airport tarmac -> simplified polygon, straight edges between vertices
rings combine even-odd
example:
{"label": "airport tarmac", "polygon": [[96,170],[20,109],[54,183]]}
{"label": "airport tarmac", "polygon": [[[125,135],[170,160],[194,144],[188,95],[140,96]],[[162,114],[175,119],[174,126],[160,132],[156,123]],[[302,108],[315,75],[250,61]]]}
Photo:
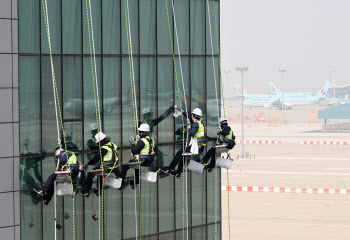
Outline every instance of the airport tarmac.
{"label": "airport tarmac", "polygon": [[[332,189],[350,189],[350,133],[321,132],[322,121],[312,122],[302,119],[306,117],[301,110],[299,114],[288,113],[301,121],[290,121],[285,125],[267,126],[266,122],[245,121],[245,140],[281,140],[283,144],[245,144],[245,151],[256,157],[251,159],[235,159],[229,173],[230,177],[229,182],[231,186],[270,187],[303,188]],[[333,239],[341,240],[349,239],[350,231],[350,195],[326,194],[263,192],[232,192],[222,191],[222,239],[249,240],[266,239],[270,240],[293,239],[303,240],[310,239],[326,240]],[[345,141],[349,145],[300,145],[301,140],[338,141]],[[231,122],[237,139],[241,140],[240,120]],[[227,170],[222,168],[222,186],[227,186]],[[228,214],[228,192],[229,194],[230,218],[230,237],[229,239]],[[238,155],[241,151],[241,144],[237,144],[232,153]],[[310,111],[304,108],[304,112]]]}

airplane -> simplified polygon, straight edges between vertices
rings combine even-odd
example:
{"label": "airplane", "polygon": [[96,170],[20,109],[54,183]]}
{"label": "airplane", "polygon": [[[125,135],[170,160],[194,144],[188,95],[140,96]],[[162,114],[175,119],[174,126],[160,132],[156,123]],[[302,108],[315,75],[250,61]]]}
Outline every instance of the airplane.
{"label": "airplane", "polygon": [[[104,113],[109,114],[111,114],[113,110],[119,106],[121,104],[127,104],[131,103],[130,90],[130,86],[124,95],[123,95],[120,90],[119,95],[119,96],[103,99],[103,107]],[[70,99],[68,102],[64,103],[64,108],[67,112],[72,113],[81,114],[82,106],[82,99]],[[87,113],[95,114],[95,99],[87,99],[83,101],[84,107],[84,112]]]}
{"label": "airplane", "polygon": [[[313,96],[315,95],[314,91],[313,93],[294,92],[285,92],[283,93],[284,97],[300,97],[309,96]],[[282,96],[282,92],[273,84],[275,83],[269,82],[269,87],[271,94],[278,95],[278,96]]]}
{"label": "airplane", "polygon": [[[256,107],[275,108],[282,109],[284,106],[284,109],[290,109],[294,106],[301,105],[305,105],[318,104],[326,99],[326,95],[330,85],[330,83],[326,82],[319,92],[313,96],[291,97],[284,97],[283,99],[278,95],[251,95],[244,91],[243,92],[244,101],[244,105],[250,107]],[[237,84],[235,84],[236,90],[240,96],[242,91],[241,87]],[[283,100],[283,105],[282,103]]]}

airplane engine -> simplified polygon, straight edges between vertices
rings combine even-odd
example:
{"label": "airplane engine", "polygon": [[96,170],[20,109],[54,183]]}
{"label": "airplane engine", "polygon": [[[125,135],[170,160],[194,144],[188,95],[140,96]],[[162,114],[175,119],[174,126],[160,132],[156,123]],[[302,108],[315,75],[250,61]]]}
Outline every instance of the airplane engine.
{"label": "airplane engine", "polygon": [[273,104],[266,104],[265,103],[264,108],[268,109],[273,108]]}

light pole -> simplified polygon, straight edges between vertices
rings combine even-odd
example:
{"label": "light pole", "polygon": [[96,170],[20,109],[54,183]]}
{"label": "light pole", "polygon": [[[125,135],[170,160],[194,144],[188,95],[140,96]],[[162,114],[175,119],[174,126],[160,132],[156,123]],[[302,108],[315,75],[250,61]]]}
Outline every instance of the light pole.
{"label": "light pole", "polygon": [[244,101],[243,94],[243,72],[248,70],[248,67],[236,67],[236,70],[241,72],[241,88],[242,86],[241,93],[241,123],[242,139],[242,152],[241,154],[243,157],[244,153],[244,120],[243,105]]}
{"label": "light pole", "polygon": [[336,72],[334,69],[332,73],[334,74],[332,74],[333,76],[332,75],[333,81],[333,98],[335,98],[335,76]]}
{"label": "light pole", "polygon": [[282,123],[283,125],[285,121],[284,120],[284,107],[285,109],[284,102],[284,86],[283,81],[284,73],[288,70],[284,69],[280,69],[279,72],[281,72],[281,76],[282,92]]}
{"label": "light pole", "polygon": [[[228,89],[228,76],[230,72],[231,74],[231,71],[229,70],[225,70],[224,73],[226,73],[226,87],[224,84],[224,90],[225,88]],[[227,94],[227,89],[226,92]]]}

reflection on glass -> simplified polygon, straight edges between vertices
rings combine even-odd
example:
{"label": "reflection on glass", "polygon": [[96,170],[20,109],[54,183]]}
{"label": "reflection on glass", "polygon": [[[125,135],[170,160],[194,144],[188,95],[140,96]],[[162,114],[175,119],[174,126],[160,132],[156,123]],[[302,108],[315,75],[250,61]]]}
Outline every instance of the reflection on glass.
{"label": "reflection on glass", "polygon": [[[169,31],[166,3],[164,0],[157,0],[157,48],[158,54],[172,54],[172,51],[170,41]],[[173,36],[173,17],[171,7],[168,1],[169,15],[169,20],[171,28],[172,34]]]}
{"label": "reflection on glass", "polygon": [[[89,1],[82,1],[83,13],[82,19],[83,25],[83,53],[86,54],[90,54],[89,33],[88,28],[87,13],[86,8],[88,8],[89,20],[90,32],[91,50],[92,48],[92,41],[94,40],[95,53],[100,55],[101,51],[101,2],[103,1],[95,0],[91,0],[91,8],[92,18],[90,15]],[[93,27],[93,31],[94,39],[92,39],[91,32],[92,34],[92,29]],[[92,19],[92,26],[91,23],[91,17]]]}
{"label": "reflection on glass", "polygon": [[[118,1],[114,1],[111,0],[107,1],[102,1],[102,6],[103,10],[102,17],[103,25],[102,23],[103,37],[103,53],[106,54],[116,54],[120,53],[120,13],[121,15],[120,8],[120,2]],[[124,16],[124,11],[122,11],[122,16]],[[124,10],[123,6],[122,9]]]}
{"label": "reflection on glass", "polygon": [[[61,51],[61,15],[62,17],[61,10],[61,1],[47,1],[47,10],[46,15],[48,18],[50,30],[49,35],[50,33],[51,45],[51,50],[53,54],[59,54]],[[46,19],[44,14],[43,7],[42,5],[43,1],[40,1],[41,9],[41,49],[42,53],[50,53],[46,25]]]}
{"label": "reflection on glass", "polygon": [[[63,27],[62,31],[63,37],[63,52],[67,54],[67,53],[72,54],[77,54],[81,53],[82,49],[81,42],[81,20],[82,22],[81,15],[81,0],[71,0],[69,1],[62,1],[62,23]],[[85,8],[82,9],[85,11]],[[51,21],[50,24],[51,27]]]}
{"label": "reflection on glass", "polygon": [[191,11],[190,22],[191,22],[190,26],[191,32],[190,30],[191,46],[191,54],[195,55],[196,54],[205,54],[205,41],[201,41],[206,38],[205,37],[205,22],[207,10],[206,9],[206,1],[190,1],[190,7]]}
{"label": "reflection on glass", "polygon": [[25,239],[32,240],[41,239],[41,231],[42,227],[41,216],[41,206],[40,201],[35,201],[33,200],[34,196],[32,195],[37,195],[33,192],[22,192],[21,194],[20,192],[21,202],[21,223],[21,232],[26,234],[25,235]]}
{"label": "reflection on glass", "polygon": [[140,12],[140,17],[143,21],[140,21],[140,29],[142,29],[142,31],[140,31],[140,42],[141,44],[140,49],[140,53],[143,54],[155,54],[156,50],[156,16],[155,12],[156,10],[156,0],[144,0],[146,1],[141,1],[139,2],[141,11]]}

